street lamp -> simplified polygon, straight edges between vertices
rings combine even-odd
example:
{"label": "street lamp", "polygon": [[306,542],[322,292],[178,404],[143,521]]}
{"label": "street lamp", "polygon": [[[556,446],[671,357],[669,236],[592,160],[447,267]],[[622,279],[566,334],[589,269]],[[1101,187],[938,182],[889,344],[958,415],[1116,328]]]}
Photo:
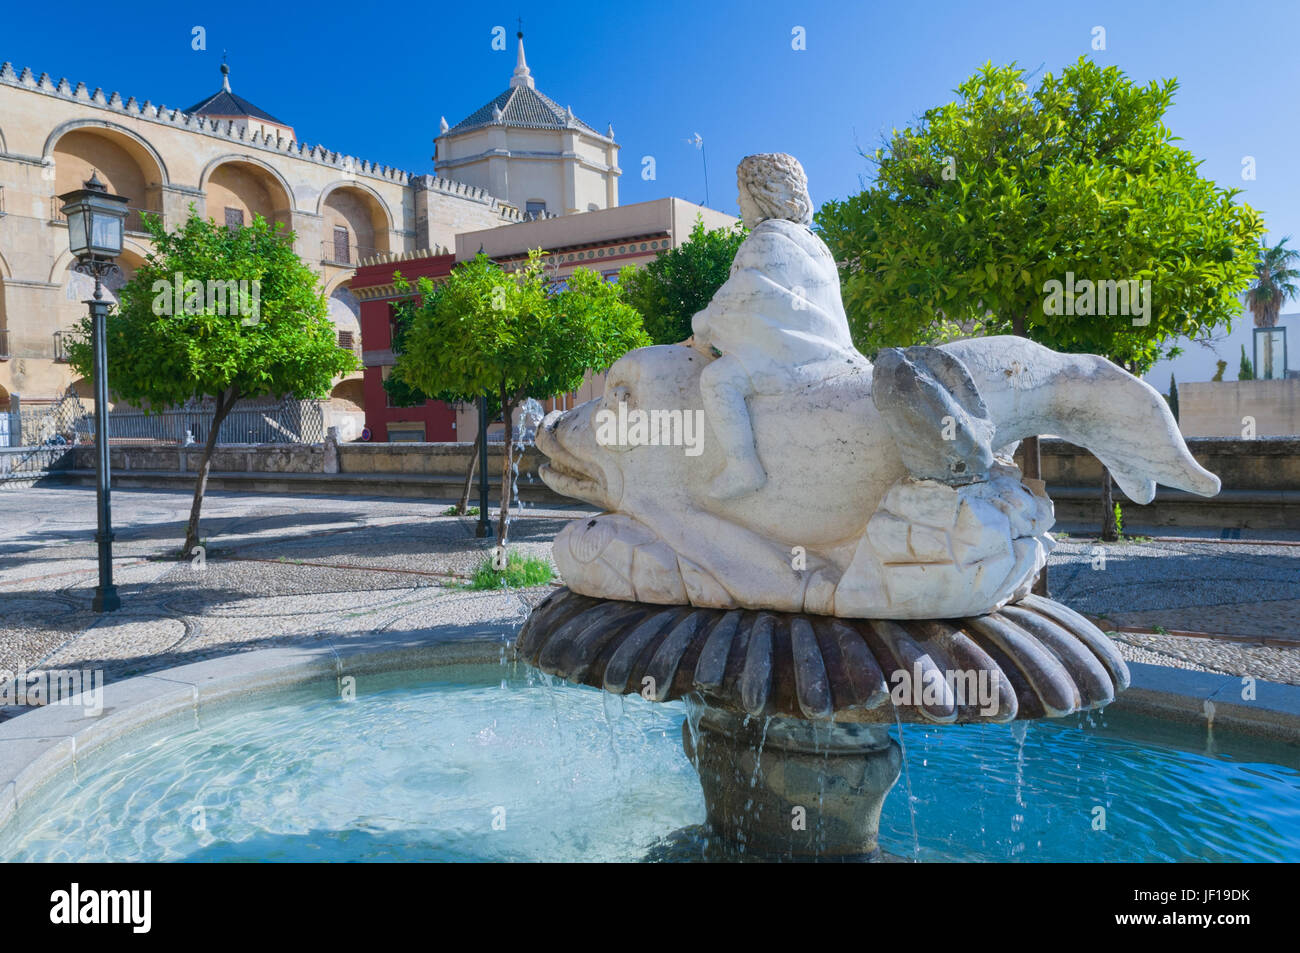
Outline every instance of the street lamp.
{"label": "street lamp", "polygon": [[106,323],[109,305],[103,298],[101,279],[118,270],[113,260],[121,254],[128,198],[111,194],[92,170],[92,176],[81,189],[59,196],[67,220],[70,250],[79,261],[73,270],[95,277],[94,297],[87,301],[91,313],[95,403],[97,495],[97,531],[99,583],[95,590],[93,607],[96,612],[107,612],[119,609],[122,602],[112,581],[112,539],[110,500],[110,468],[107,399]]}

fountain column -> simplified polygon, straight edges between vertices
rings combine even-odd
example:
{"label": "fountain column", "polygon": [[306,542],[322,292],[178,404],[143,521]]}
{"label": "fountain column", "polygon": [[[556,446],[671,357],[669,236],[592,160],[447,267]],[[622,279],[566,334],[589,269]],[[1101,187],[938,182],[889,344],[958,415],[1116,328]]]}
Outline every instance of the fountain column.
{"label": "fountain column", "polygon": [[698,771],[705,797],[708,822],[715,833],[752,854],[775,857],[870,861],[879,859],[878,830],[883,801],[900,776],[901,751],[884,724],[821,723],[786,717],[755,718],[711,707],[695,695],[688,697],[689,717],[683,728],[683,747]]}

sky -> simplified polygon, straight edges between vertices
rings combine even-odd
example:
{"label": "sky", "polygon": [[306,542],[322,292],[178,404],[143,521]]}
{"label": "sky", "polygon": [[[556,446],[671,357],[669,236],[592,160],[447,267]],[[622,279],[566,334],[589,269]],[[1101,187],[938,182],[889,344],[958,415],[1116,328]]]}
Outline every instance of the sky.
{"label": "sky", "polygon": [[[735,214],[735,163],[751,152],[785,151],[802,160],[815,203],[860,192],[872,169],[860,153],[873,151],[891,129],[909,125],[926,109],[954,99],[953,89],[986,61],[1054,72],[1084,54],[1141,82],[1176,77],[1180,85],[1166,123],[1202,163],[1202,174],[1234,188],[1263,215],[1272,240],[1300,232],[1300,127],[1293,117],[1300,33],[1295,2],[1210,2],[1206,0],[1099,2],[789,2],[514,3],[384,7],[320,0],[308,6],[228,0],[220,4],[119,3],[109,17],[77,16],[104,29],[102,41],[72,33],[72,21],[36,4],[9,3],[0,28],[0,60],[153,102],[185,109],[219,88],[221,54],[228,53],[233,91],[293,126],[302,141],[417,173],[433,172],[432,151],[441,115],[453,124],[506,88],[514,66],[517,18],[522,18],[528,61],[538,88],[601,132],[612,122],[621,149],[620,203],[679,196]],[[494,27],[506,28],[508,50],[492,50]],[[1243,160],[1253,157],[1255,179],[1243,180]],[[194,27],[203,27],[206,49],[195,50]],[[654,179],[644,178],[645,157],[654,157]],[[796,28],[802,28],[805,49],[794,49]],[[1094,49],[1098,26],[1104,29],[1104,49]],[[699,133],[702,152],[687,141]]]}

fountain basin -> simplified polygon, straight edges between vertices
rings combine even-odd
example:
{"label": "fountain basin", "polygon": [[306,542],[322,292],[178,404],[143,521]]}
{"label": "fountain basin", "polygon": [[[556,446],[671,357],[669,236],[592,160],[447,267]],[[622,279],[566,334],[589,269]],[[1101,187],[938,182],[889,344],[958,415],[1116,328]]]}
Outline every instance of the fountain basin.
{"label": "fountain basin", "polygon": [[[128,860],[167,859],[435,859],[634,860],[654,854],[657,841],[678,828],[699,828],[707,818],[695,770],[680,749],[686,708],[557,684],[513,664],[501,665],[499,631],[470,642],[261,650],[110,684],[100,719],[75,718],[70,709],[41,709],[0,725],[0,791],[9,812],[0,822],[0,844],[7,859]],[[1300,860],[1300,758],[1294,745],[1256,740],[1227,729],[1115,712],[1121,703],[1103,713],[1034,724],[945,726],[905,723],[888,731],[908,756],[895,796],[884,802],[879,844],[886,854],[908,859],[1049,861]],[[1195,713],[1200,699],[1169,692],[1175,673],[1162,670],[1148,688],[1147,669],[1134,669],[1146,699]],[[1261,683],[1261,697],[1284,727],[1287,691]],[[683,860],[707,855],[709,845],[697,837],[672,853]],[[355,677],[356,701],[341,700],[340,681]],[[495,807],[505,807],[505,830],[492,829]],[[1105,829],[1094,827],[1097,806],[1109,812]],[[195,807],[205,807],[205,830],[195,830]],[[776,721],[767,726],[769,741],[781,739]],[[1232,720],[1231,706],[1221,704],[1218,718]]]}

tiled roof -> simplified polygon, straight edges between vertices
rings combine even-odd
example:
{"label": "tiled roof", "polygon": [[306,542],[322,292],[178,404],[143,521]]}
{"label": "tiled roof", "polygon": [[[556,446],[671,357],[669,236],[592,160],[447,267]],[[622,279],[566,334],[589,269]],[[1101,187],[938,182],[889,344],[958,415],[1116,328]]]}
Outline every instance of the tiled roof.
{"label": "tiled roof", "polygon": [[183,112],[190,114],[230,117],[245,116],[282,125],[288,125],[228,90],[223,89]]}
{"label": "tiled roof", "polygon": [[[506,125],[529,128],[566,128],[569,124],[568,111],[534,88],[523,84],[506,90],[452,127],[444,135],[451,135],[495,124],[494,108],[502,112],[501,122]],[[573,121],[576,126],[593,134],[600,135],[595,129],[575,117]]]}

